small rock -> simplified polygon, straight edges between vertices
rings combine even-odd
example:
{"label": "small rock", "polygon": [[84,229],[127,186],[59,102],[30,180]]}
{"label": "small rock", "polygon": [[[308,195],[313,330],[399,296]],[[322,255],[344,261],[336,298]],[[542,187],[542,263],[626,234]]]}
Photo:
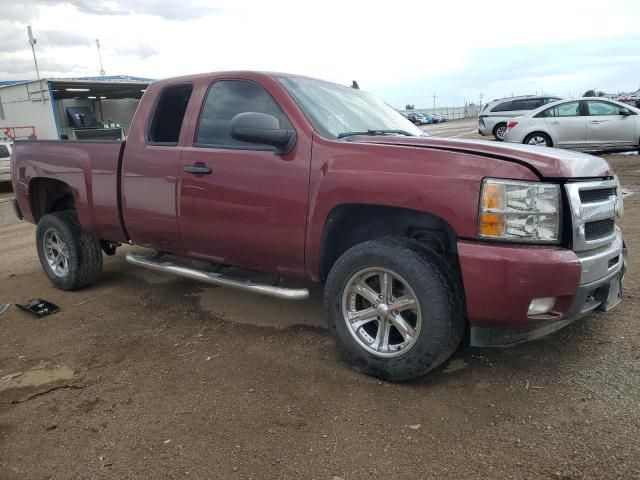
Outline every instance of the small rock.
{"label": "small rock", "polygon": [[333,480],[344,480],[344,478],[339,476],[333,476]]}
{"label": "small rock", "polygon": [[321,434],[322,438],[326,438],[329,436],[326,434],[322,434],[322,436]]}
{"label": "small rock", "polygon": [[413,425],[408,425],[408,428],[414,430],[418,430],[421,426],[421,424],[415,424]]}
{"label": "small rock", "polygon": [[166,440],[162,443],[167,444],[171,443],[171,439],[168,439]]}
{"label": "small rock", "polygon": [[235,465],[232,469],[234,472],[238,470],[238,467],[236,466]]}

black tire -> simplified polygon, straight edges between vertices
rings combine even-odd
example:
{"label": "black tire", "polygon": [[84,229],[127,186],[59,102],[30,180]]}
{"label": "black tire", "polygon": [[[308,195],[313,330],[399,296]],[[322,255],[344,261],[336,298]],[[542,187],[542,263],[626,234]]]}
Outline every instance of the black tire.
{"label": "black tire", "polygon": [[[66,210],[43,216],[38,223],[36,234],[37,249],[41,265],[49,280],[58,288],[66,291],[75,290],[89,285],[95,282],[102,271],[103,261],[102,252],[99,241],[82,231],[74,210]],[[50,235],[53,231],[65,246],[68,259],[66,263],[68,265],[64,274],[57,274],[47,260],[44,243],[45,235]]]}
{"label": "black tire", "polygon": [[504,134],[506,133],[507,125],[506,123],[502,122],[497,124],[496,124],[494,128],[492,133],[497,141],[504,141]]}
{"label": "black tire", "polygon": [[537,137],[543,137],[545,140],[546,144],[540,146],[553,147],[553,143],[550,137],[546,133],[540,132],[534,132],[530,134],[529,134],[524,138],[523,143],[524,144],[529,144],[532,138]]}
{"label": "black tire", "polygon": [[[420,244],[407,239],[389,237],[358,244],[347,251],[339,258],[330,271],[325,287],[324,303],[328,313],[328,326],[340,350],[351,364],[358,370],[381,379],[391,381],[407,381],[423,376],[443,363],[454,353],[463,337],[465,328],[464,297],[461,285],[446,262],[435,254],[421,248]],[[368,351],[356,341],[344,317],[342,308],[344,291],[350,279],[360,271],[372,267],[379,267],[399,274],[413,291],[422,314],[422,324],[414,344],[398,356],[383,358]]]}

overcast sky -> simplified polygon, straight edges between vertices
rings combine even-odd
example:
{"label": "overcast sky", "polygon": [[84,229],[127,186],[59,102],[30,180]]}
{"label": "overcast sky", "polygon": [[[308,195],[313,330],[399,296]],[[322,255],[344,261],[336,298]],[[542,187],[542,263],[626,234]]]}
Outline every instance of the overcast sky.
{"label": "overcast sky", "polygon": [[36,78],[25,26],[32,25],[37,42],[36,49],[42,77],[97,76],[99,68],[95,39],[101,40],[105,73],[159,78],[197,72],[242,69],[280,71],[305,74],[348,84],[355,78],[362,88],[377,94],[392,105],[432,106],[434,92],[437,106],[452,106],[494,97],[542,92],[576,96],[591,88],[612,92],[636,90],[640,87],[640,1],[538,0],[534,2],[456,1],[323,1],[231,0],[213,1],[183,0],[0,0],[0,80]]}

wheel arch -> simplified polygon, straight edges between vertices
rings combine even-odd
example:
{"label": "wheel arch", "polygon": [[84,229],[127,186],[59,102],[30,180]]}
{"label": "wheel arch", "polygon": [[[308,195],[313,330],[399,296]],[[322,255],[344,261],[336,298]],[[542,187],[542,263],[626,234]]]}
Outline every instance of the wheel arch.
{"label": "wheel arch", "polygon": [[41,217],[47,214],[59,211],[68,210],[76,210],[75,196],[70,186],[66,183],[60,180],[43,177],[35,177],[30,180],[29,185],[29,199],[31,211],[34,221],[37,223]]}
{"label": "wheel arch", "polygon": [[331,210],[324,223],[320,247],[319,269],[320,281],[325,281],[332,266],[343,253],[354,245],[370,240],[390,236],[395,236],[414,239],[425,248],[446,256],[455,271],[459,272],[457,245],[457,236],[453,228],[445,219],[431,213],[406,208],[372,204],[350,203],[336,206]]}
{"label": "wheel arch", "polygon": [[556,145],[556,139],[547,131],[540,129],[536,129],[526,134],[523,139],[522,143],[525,144],[527,143],[527,138],[528,138],[533,135],[538,134],[542,134],[549,138],[551,140],[551,144],[550,147],[552,147]]}

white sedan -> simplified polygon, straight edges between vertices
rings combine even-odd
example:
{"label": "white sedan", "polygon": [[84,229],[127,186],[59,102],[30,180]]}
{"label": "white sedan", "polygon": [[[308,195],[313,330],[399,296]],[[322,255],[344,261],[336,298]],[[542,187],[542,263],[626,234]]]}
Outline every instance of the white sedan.
{"label": "white sedan", "polygon": [[11,145],[8,143],[0,141],[0,182],[11,182],[10,169],[10,163]]}
{"label": "white sedan", "polygon": [[640,110],[625,104],[608,99],[587,97],[573,100],[561,100],[544,106],[509,121],[504,139],[507,142],[553,147],[589,150],[629,147],[638,147],[640,143]]}

